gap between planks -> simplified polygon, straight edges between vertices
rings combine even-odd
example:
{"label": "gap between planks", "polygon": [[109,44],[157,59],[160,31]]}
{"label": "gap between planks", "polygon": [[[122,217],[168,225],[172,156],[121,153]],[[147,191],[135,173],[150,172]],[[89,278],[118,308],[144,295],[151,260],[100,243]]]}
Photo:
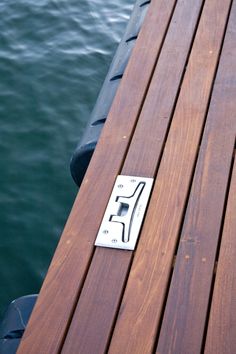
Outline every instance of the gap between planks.
{"label": "gap between planks", "polygon": [[[158,330],[162,307],[168,287],[169,277],[174,251],[179,234],[178,230],[181,225],[182,215],[190,188],[192,174],[195,164],[199,142],[201,138],[215,74],[230,7],[230,2],[212,1],[206,1],[199,27],[184,80],[182,86],[179,98],[155,184],[154,190],[138,247],[134,259],[117,322],[109,350],[110,353],[128,353],[133,352],[144,353],[151,353],[155,345],[155,336]],[[216,22],[210,22],[212,18],[220,19]],[[207,52],[212,55],[210,59],[206,54]],[[191,124],[187,121],[191,116]],[[176,171],[176,165],[180,170]]]}
{"label": "gap between planks", "polygon": [[[18,354],[23,353],[37,354],[41,352],[55,354],[60,351],[84,280],[84,276],[88,268],[93,252],[96,235],[116,177],[120,170],[125,155],[150,81],[175,5],[175,0],[152,0],[131,57],[116,95],[96,149],[73,207],[42,287],[36,304],[18,350]],[[90,212],[97,205],[96,214]],[[106,148],[109,141],[109,149]]]}
{"label": "gap between planks", "polygon": [[[157,353],[174,352],[179,353],[183,352],[194,353],[200,353],[204,344],[209,311],[208,307],[211,299],[211,290],[214,284],[214,271],[220,239],[233,161],[232,156],[234,155],[236,123],[234,117],[236,108],[235,101],[236,87],[233,85],[236,67],[234,51],[235,43],[234,29],[235,24],[236,8],[235,3],[231,13],[212,97],[212,102],[210,107],[200,155],[193,184],[178,251],[165,311],[157,348]],[[193,242],[187,242],[190,237]],[[167,333],[170,340],[167,340]]]}
{"label": "gap between planks", "polygon": [[[156,170],[156,165],[162,152],[162,145],[164,144],[166,133],[179,92],[184,70],[186,65],[192,44],[202,7],[202,1],[193,1],[186,3],[179,1],[176,7],[170,27],[160,55],[148,95],[150,95],[150,91],[157,96],[156,103],[159,107],[158,111],[162,115],[167,115],[167,119],[160,119],[156,126],[162,129],[159,135],[159,141],[152,142],[142,133],[141,142],[137,139],[131,143],[127,158],[131,160],[132,164],[126,163],[127,159],[122,170],[122,174],[147,175],[152,176]],[[97,249],[76,309],[75,314],[62,351],[64,353],[77,353],[78,350],[84,353],[88,353],[96,349],[96,352],[103,352],[109,344],[109,338],[112,333],[117,311],[119,307],[132,259],[132,253],[120,252],[109,250]],[[135,131],[134,138],[136,137],[137,130],[142,131],[144,127],[150,127],[150,120],[147,126],[147,117],[151,116],[150,109],[153,105],[152,99],[147,102],[145,101],[144,106],[149,106],[146,113],[142,111]],[[113,255],[112,269],[116,269],[116,277],[117,279],[115,284],[109,283],[105,277],[101,280],[101,273],[100,269],[104,269],[104,275],[111,265],[110,254]],[[141,159],[134,156],[134,151],[140,151],[141,148],[145,151],[153,150],[157,152],[157,156],[153,159],[152,164],[148,164],[145,158]],[[183,43],[186,49],[178,52],[178,58],[173,55],[173,47],[176,43],[178,37],[183,50]],[[169,97],[165,100],[162,99],[165,92],[165,87],[159,85],[160,81],[169,82]],[[189,35],[184,36],[177,31],[179,28]],[[140,165],[132,170],[136,163]],[[183,20],[187,26],[183,28]],[[167,62],[172,53],[171,61]],[[187,16],[191,10],[192,10],[191,16]],[[155,80],[158,86],[152,84]],[[99,288],[96,287],[99,280]],[[86,322],[82,319],[87,318]],[[116,264],[120,264],[119,268]],[[167,65],[168,70],[165,70]],[[140,120],[142,123],[140,127]]]}
{"label": "gap between planks", "polygon": [[236,164],[234,158],[234,163],[230,185],[229,195],[227,204],[220,250],[218,261],[218,270],[215,279],[212,302],[209,309],[209,313],[210,315],[206,333],[206,342],[204,343],[202,351],[206,354],[230,354],[236,352],[235,327],[236,323],[235,308],[236,301],[235,297],[236,289],[235,269],[234,266],[236,258],[236,249],[235,236],[236,228],[235,215],[236,205],[235,200],[236,192],[235,188],[236,184]]}
{"label": "gap between planks", "polygon": [[[65,343],[65,347],[63,349],[63,353],[70,353],[75,352],[79,349],[76,346],[76,338],[78,341],[78,333],[82,333],[79,342],[80,344],[87,342],[86,338],[93,338],[92,333],[95,333],[90,329],[93,328],[93,324],[95,327],[94,331],[96,331],[96,325],[94,322],[96,316],[92,317],[91,308],[88,303],[87,299],[89,298],[88,295],[89,294],[93,296],[89,290],[93,281],[96,281],[96,277],[92,274],[92,270],[87,282],[87,286],[85,285],[85,289],[83,290],[84,294],[82,292],[82,297],[78,304],[77,311],[75,312],[75,316],[72,322],[72,325],[69,332]],[[86,313],[89,313],[90,318],[91,322],[94,317],[93,323],[88,326],[86,323],[86,329],[83,323],[82,323]],[[114,298],[114,302],[113,306],[110,310],[111,317],[113,317],[117,307],[119,305],[117,302],[117,298]],[[105,345],[106,346],[107,337],[109,337],[109,329],[107,334],[106,332]],[[119,284],[118,291],[123,292],[121,287]],[[104,251],[97,251],[97,257],[100,258],[98,254]],[[100,336],[101,332],[97,332],[97,336]],[[92,298],[90,298],[91,304],[93,303]],[[217,59],[217,52],[214,57]],[[87,349],[89,353],[89,349],[87,346],[86,351]],[[96,310],[93,314],[97,314]],[[106,251],[108,256],[109,251]],[[112,327],[112,326],[109,322],[109,326]],[[87,303],[88,307],[84,305]],[[99,342],[94,341],[95,344]],[[102,290],[100,294],[103,294]],[[83,351],[86,349],[83,347]],[[99,346],[99,350],[101,349]],[[123,273],[123,266],[122,271]],[[104,285],[108,286],[107,284]],[[103,348],[104,350],[104,343]],[[99,263],[96,264],[99,265]],[[106,294],[106,292],[103,293]]]}

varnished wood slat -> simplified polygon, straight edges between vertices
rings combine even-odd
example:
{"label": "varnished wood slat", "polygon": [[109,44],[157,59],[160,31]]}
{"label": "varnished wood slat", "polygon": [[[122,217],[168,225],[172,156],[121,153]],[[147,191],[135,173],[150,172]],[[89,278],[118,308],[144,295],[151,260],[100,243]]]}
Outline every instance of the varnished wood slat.
{"label": "varnished wood slat", "polygon": [[[210,317],[207,334],[205,354],[229,354],[236,353],[236,338],[235,334],[236,324],[236,274],[235,270],[236,256],[236,167],[234,161],[234,166],[229,194],[229,198],[227,207],[221,246],[217,269],[216,278],[213,296],[213,301],[211,307]],[[232,106],[232,114],[236,120],[235,115],[236,109],[235,105],[236,99],[236,2],[234,5],[234,19],[231,24],[230,30],[228,36],[228,43],[226,54],[228,63],[227,67],[227,76],[223,85],[224,91],[224,97],[226,101],[229,101]],[[224,118],[227,119],[230,111],[225,111]],[[236,134],[236,131],[232,130],[231,134]]]}
{"label": "varnished wood slat", "polygon": [[[96,253],[86,280],[86,284],[83,289],[73,321],[73,336],[70,331],[65,343],[62,353],[79,353],[83,354],[88,353],[102,353],[105,351],[104,334],[109,338],[110,331],[112,330],[112,324],[111,319],[113,319],[117,311],[123,287],[124,280],[127,274],[127,270],[132,252],[119,250],[101,248]],[[119,271],[119,277],[116,276]],[[105,315],[109,312],[109,316]]]}
{"label": "varnished wood slat", "polygon": [[180,86],[182,77],[188,57],[195,31],[204,1],[200,0],[191,0],[187,1],[183,0],[178,0],[169,30],[166,37],[164,45],[162,49],[143,108],[138,121],[122,171],[123,174],[151,177],[155,175],[157,167],[165,141],[169,125],[171,121],[173,110]]}
{"label": "varnished wood slat", "polygon": [[17,353],[48,353],[53,354],[59,352],[84,279],[84,275],[87,269],[93,252],[96,235],[110,195],[117,174],[118,174],[146,93],[166,31],[176,0],[152,0],[146,17],[117,93],[97,147],[72,210],[43,285],[37,302]]}
{"label": "varnished wood slat", "polygon": [[[236,1],[230,19],[214,89],[199,157],[182,232],[173,275],[168,296],[164,317],[157,349],[157,353],[183,353],[194,354],[201,353],[203,341],[213,276],[215,260],[221,228],[223,214],[234,149],[236,129]],[[221,333],[222,349],[224,348],[224,339]],[[215,337],[214,341],[219,342],[219,338]],[[215,354],[218,350],[214,350],[210,353]],[[220,349],[217,353],[224,353]],[[230,294],[232,289],[228,289]],[[225,267],[224,271],[228,271]]]}
{"label": "varnished wood slat", "polygon": [[[168,136],[149,207],[138,246],[133,263],[108,353],[152,353],[158,328],[169,280],[175,249],[186,201],[188,194],[193,170],[204,123],[214,77],[228,13],[230,1],[212,0],[207,0],[205,4],[194,44]],[[170,338],[168,332],[166,338]]]}
{"label": "varnished wood slat", "polygon": [[235,333],[236,325],[236,274],[235,270],[236,256],[236,164],[234,161],[234,166],[230,189],[223,234],[217,270],[209,323],[208,327],[205,351],[206,354],[229,354],[236,353],[236,337]]}
{"label": "varnished wood slat", "polygon": [[[188,2],[180,0],[177,4],[157,65],[143,109],[139,118],[138,127],[135,132],[122,172],[123,174],[153,177],[161,154],[162,148],[181,80],[196,25],[201,8],[202,0],[190,0]],[[118,252],[113,250],[97,248],[81,294],[62,352],[67,353],[103,353],[106,349],[116,316],[116,314],[132,258],[132,252]],[[146,131],[150,131],[150,139],[147,139]],[[141,131],[146,127],[142,136]],[[149,153],[155,151],[154,155]],[[140,153],[140,160],[137,158]]]}
{"label": "varnished wood slat", "polygon": [[79,353],[84,354],[96,353],[97,354],[105,352],[113,329],[113,325],[119,306],[132,258],[132,252],[119,250],[98,248],[95,252],[82,292],[73,317],[71,326],[69,329],[62,351],[63,354],[75,354]]}

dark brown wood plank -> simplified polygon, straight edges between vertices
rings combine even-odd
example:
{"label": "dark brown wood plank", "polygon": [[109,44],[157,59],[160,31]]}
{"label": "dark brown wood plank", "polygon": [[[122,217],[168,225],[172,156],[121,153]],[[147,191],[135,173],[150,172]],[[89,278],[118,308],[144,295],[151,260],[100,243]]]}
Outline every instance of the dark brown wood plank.
{"label": "dark brown wood plank", "polygon": [[[191,0],[178,2],[161,52],[144,106],[128,153],[122,173],[127,174],[143,175],[153,177],[161,154],[162,148],[181,80],[196,25],[201,8],[202,1]],[[110,336],[124,286],[132,258],[132,252],[119,252],[107,249],[105,250],[97,248],[78,304],[62,353],[103,353],[106,349]],[[152,131],[151,139],[146,139],[146,131]],[[143,127],[147,127],[143,135],[141,134]],[[142,156],[143,149],[149,153]],[[155,154],[151,155],[149,151],[155,151]],[[140,159],[137,158],[140,152]]]}
{"label": "dark brown wood plank", "polygon": [[76,309],[74,317],[63,348],[61,353],[97,353],[104,353],[106,348],[110,333],[112,329],[113,321],[116,315],[118,309],[123,288],[132,255],[132,252],[112,249],[99,248],[95,254],[80,298]]}
{"label": "dark brown wood plank", "polygon": [[156,62],[172,13],[176,0],[152,0],[145,20],[123,78],[120,85],[97,147],[72,210],[43,285],[37,302],[17,353],[58,353],[62,344],[84,279],[84,275],[89,265],[94,248],[94,241],[117,174],[118,174],[133,132],[136,120],[139,114]]}
{"label": "dark brown wood plank", "polygon": [[188,57],[195,31],[204,1],[191,1],[179,0],[175,9],[175,12],[161,52],[143,108],[138,121],[122,171],[123,174],[136,175],[151,177],[155,175],[157,167],[165,141],[169,125],[171,121],[173,110],[180,86],[182,77]]}
{"label": "dark brown wood plank", "polygon": [[235,270],[236,258],[236,164],[234,161],[234,166],[229,194],[229,197],[226,214],[218,264],[212,304],[207,334],[206,346],[204,352],[207,354],[229,354],[236,353],[236,337],[235,333],[236,323],[236,274]]}
{"label": "dark brown wood plank", "polygon": [[[208,0],[205,4],[185,76],[182,86],[160,165],[146,218],[129,277],[109,350],[109,353],[152,353],[154,348],[156,335],[159,327],[166,291],[168,286],[172,263],[190,185],[194,166],[205,118],[221,45],[230,4],[230,1]],[[167,333],[167,338],[171,337]]]}
{"label": "dark brown wood plank", "polygon": [[236,130],[236,41],[236,3],[235,1],[231,16],[216,80],[202,143],[184,223],[169,292],[157,349],[157,353],[185,353],[194,354],[201,353],[207,316],[214,270],[214,266],[220,233],[228,184],[232,163],[232,158],[234,150]]}

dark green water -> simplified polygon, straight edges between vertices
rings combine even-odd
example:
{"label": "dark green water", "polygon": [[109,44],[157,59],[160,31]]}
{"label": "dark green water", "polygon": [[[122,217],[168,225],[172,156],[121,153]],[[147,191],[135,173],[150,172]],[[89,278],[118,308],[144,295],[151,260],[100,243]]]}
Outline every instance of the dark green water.
{"label": "dark green water", "polygon": [[99,91],[118,43],[125,28],[134,0],[50,0],[3,0],[0,5],[1,20],[0,27],[0,194],[0,317],[8,302],[20,296],[38,292],[48,267],[77,191],[69,172],[69,163],[70,157],[82,133]]}

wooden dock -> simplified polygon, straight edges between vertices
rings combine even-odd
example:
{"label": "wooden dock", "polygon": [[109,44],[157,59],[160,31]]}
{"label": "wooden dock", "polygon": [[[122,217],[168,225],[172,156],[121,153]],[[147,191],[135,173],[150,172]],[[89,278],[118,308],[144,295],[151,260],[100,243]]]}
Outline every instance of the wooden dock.
{"label": "wooden dock", "polygon": [[[226,354],[236,354],[236,167],[234,162],[236,129],[236,0],[152,0],[127,68],[120,85],[98,144],[64,230],[17,354],[70,354],[131,353]],[[116,179],[117,175],[137,176],[154,178],[154,184],[146,214],[135,251],[120,250],[93,246]]]}

